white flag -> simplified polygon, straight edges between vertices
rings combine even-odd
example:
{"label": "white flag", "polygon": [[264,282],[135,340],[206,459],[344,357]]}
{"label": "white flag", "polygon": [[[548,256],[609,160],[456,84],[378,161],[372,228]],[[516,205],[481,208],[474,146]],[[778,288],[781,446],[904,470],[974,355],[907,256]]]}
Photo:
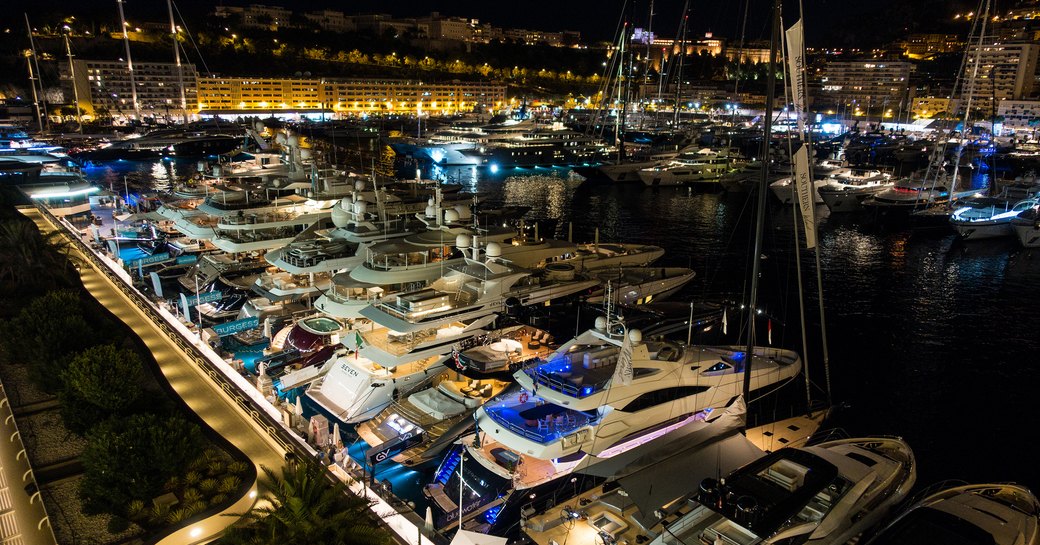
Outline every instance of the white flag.
{"label": "white flag", "polygon": [[816,233],[814,212],[815,190],[810,175],[807,148],[803,146],[795,153],[794,170],[795,189],[798,199],[798,204],[802,217],[805,231],[807,248],[811,249],[816,247]]}
{"label": "white flag", "polygon": [[625,336],[621,347],[617,363],[612,377],[611,384],[614,385],[618,384],[625,385],[630,385],[633,377],[632,357],[633,347],[627,330],[625,330]]}
{"label": "white flag", "polygon": [[804,133],[805,123],[803,114],[807,107],[807,95],[805,81],[803,76],[805,56],[804,49],[803,26],[800,19],[792,27],[785,31],[787,45],[788,77],[790,82],[794,112],[797,119],[799,132]]}

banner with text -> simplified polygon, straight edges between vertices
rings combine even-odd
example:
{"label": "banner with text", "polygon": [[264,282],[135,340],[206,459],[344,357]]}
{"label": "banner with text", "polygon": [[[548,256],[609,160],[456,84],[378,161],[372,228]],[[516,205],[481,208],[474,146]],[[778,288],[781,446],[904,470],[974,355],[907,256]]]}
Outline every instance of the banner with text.
{"label": "banner with text", "polygon": [[803,30],[802,20],[798,20],[792,27],[785,31],[787,46],[788,76],[791,83],[791,90],[794,110],[797,120],[799,133],[804,133],[805,129],[804,113],[807,106],[807,95],[804,74],[804,64],[805,60]]}
{"label": "banner with text", "polygon": [[815,198],[815,189],[810,174],[807,147],[803,145],[795,154],[794,159],[795,190],[797,195],[799,209],[802,216],[806,239],[806,245],[810,250],[816,246],[816,232],[814,212]]}
{"label": "banner with text", "polygon": [[202,304],[221,300],[224,297],[221,291],[212,291],[202,293],[197,296],[187,296],[183,293],[180,294],[180,298],[184,315],[185,316],[190,318],[190,308]]}
{"label": "banner with text", "polygon": [[222,337],[243,331],[255,328],[259,326],[259,317],[251,317],[222,324],[212,326],[211,329]]}
{"label": "banner with text", "polygon": [[170,253],[163,253],[155,254],[127,261],[126,264],[131,267],[138,267],[170,260],[171,258]]}

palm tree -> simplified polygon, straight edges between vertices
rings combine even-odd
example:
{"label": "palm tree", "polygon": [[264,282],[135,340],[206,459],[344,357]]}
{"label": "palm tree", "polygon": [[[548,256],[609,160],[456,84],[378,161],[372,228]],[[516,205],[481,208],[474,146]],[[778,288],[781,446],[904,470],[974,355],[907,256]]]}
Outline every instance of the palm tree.
{"label": "palm tree", "polygon": [[48,290],[58,287],[71,285],[70,278],[73,272],[73,263],[79,260],[71,254],[72,246],[58,231],[42,235],[31,222],[20,220],[0,221],[0,285],[12,293],[22,293],[26,291]]}
{"label": "palm tree", "polygon": [[369,501],[347,492],[343,483],[331,481],[324,469],[312,464],[297,464],[284,467],[279,475],[269,468],[261,466],[266,477],[261,478],[261,485],[267,491],[260,497],[259,505],[246,514],[232,515],[241,517],[248,523],[230,528],[219,541],[227,545],[251,544],[305,545],[319,543],[331,545],[385,545],[389,543],[388,536],[368,511]]}

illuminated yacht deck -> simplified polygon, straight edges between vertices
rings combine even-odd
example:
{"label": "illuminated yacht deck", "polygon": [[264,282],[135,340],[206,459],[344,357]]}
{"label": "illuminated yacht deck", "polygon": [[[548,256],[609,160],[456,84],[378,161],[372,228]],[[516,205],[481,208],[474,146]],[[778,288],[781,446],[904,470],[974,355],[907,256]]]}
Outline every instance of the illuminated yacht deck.
{"label": "illuminated yacht deck", "polygon": [[581,428],[596,425],[598,421],[598,415],[570,409],[550,403],[535,395],[530,395],[523,392],[504,394],[487,403],[482,409],[494,422],[527,439],[543,444],[552,443],[572,434]]}

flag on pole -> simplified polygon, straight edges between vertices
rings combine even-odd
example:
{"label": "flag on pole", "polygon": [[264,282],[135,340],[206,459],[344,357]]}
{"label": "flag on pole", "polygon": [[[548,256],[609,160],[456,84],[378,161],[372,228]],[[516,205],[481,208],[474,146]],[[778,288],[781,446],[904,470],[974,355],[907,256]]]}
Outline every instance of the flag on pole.
{"label": "flag on pole", "polygon": [[633,346],[627,329],[624,329],[624,338],[614,372],[611,381],[612,385],[618,384],[625,385],[630,385],[633,377],[632,356]]}
{"label": "flag on pole", "polygon": [[810,174],[807,147],[802,145],[794,156],[794,188],[797,198],[799,210],[801,214],[806,238],[806,248],[811,249],[816,248],[815,206],[815,189]]}
{"label": "flag on pole", "polygon": [[787,55],[789,78],[793,101],[794,113],[797,120],[799,133],[805,133],[805,123],[803,114],[806,110],[807,102],[807,96],[804,75],[805,60],[803,30],[802,20],[798,20],[792,27],[785,31],[787,46]]}
{"label": "flag on pole", "polygon": [[364,345],[363,337],[361,336],[359,331],[355,331],[355,336],[356,348],[355,352],[356,360],[359,358],[359,354],[360,350]]}
{"label": "flag on pole", "polygon": [[771,319],[767,319],[767,343],[772,346],[772,330],[773,328]]}
{"label": "flag on pole", "polygon": [[728,318],[728,307],[723,307],[722,324],[722,331],[724,335],[727,334]]}

